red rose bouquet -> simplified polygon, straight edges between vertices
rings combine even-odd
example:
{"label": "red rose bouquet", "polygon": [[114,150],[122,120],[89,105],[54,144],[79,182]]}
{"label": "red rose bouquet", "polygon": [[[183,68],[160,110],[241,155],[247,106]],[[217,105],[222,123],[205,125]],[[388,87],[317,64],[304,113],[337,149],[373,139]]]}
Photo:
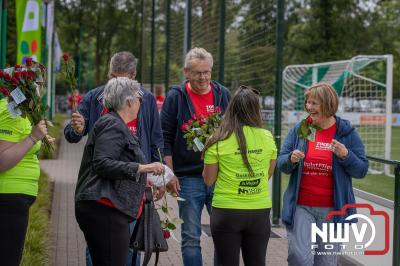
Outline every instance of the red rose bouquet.
{"label": "red rose bouquet", "polygon": [[211,113],[207,116],[199,115],[193,115],[192,118],[182,125],[181,128],[184,134],[183,136],[186,140],[187,148],[188,150],[192,150],[196,152],[200,151],[201,152],[204,148],[206,141],[215,131],[220,125],[221,121],[221,112],[220,107],[217,106],[215,109],[215,112]]}
{"label": "red rose bouquet", "polygon": [[[44,66],[33,61],[32,58],[27,58],[25,64],[26,65],[17,65],[0,71],[0,99],[7,98],[8,102],[8,110],[13,117],[21,116],[25,118],[28,118],[32,125],[36,125],[39,121],[44,120],[47,107],[42,100],[42,96],[45,91],[45,86],[44,79],[45,81],[46,70]],[[42,140],[46,150],[49,151],[53,148],[46,137]],[[46,121],[48,126],[52,126],[51,121]]]}

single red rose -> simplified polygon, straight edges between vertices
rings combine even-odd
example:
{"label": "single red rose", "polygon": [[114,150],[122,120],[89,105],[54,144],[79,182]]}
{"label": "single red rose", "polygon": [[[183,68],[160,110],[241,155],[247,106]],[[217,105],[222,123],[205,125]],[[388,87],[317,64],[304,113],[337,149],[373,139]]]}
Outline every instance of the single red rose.
{"label": "single red rose", "polygon": [[69,54],[65,52],[62,57],[63,57],[64,62],[65,61],[68,61],[69,57]]}
{"label": "single red rose", "polygon": [[1,87],[0,90],[1,93],[6,96],[9,96],[9,92],[5,87]]}
{"label": "single red rose", "polygon": [[25,64],[29,67],[32,66],[33,62],[32,58],[31,57],[27,57],[29,58],[26,58]]}
{"label": "single red rose", "polygon": [[12,77],[10,81],[13,85],[17,85],[19,81],[17,78],[13,77],[13,79]]}
{"label": "single red rose", "polygon": [[8,73],[4,72],[3,77],[8,81],[12,80],[11,79],[11,77]]}
{"label": "single red rose", "polygon": [[23,71],[22,73],[21,71],[21,76],[23,79],[27,79],[28,77],[28,72],[27,71]]}
{"label": "single red rose", "polygon": [[170,234],[169,230],[163,230],[163,235],[165,240],[166,239],[170,238],[171,235]]}
{"label": "single red rose", "polygon": [[30,69],[27,73],[27,78],[33,80],[35,79],[35,73],[31,70]]}
{"label": "single red rose", "polygon": [[221,110],[220,106],[216,106],[215,108],[215,112],[218,113],[222,112],[221,111]]}
{"label": "single red rose", "polygon": [[189,129],[189,125],[185,123],[181,126],[182,131],[187,131]]}
{"label": "single red rose", "polygon": [[306,118],[306,122],[309,126],[310,125],[313,123],[313,118],[312,120],[311,116],[309,116]]}
{"label": "single red rose", "polygon": [[14,77],[15,79],[20,80],[22,76],[22,72],[14,72]]}

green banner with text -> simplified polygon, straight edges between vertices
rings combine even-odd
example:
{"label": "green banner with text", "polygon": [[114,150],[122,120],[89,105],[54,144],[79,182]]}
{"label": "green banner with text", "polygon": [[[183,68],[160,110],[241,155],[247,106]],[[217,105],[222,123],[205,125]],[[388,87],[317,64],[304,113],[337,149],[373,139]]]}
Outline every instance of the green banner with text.
{"label": "green banner with text", "polygon": [[41,24],[42,0],[16,0],[16,11],[17,33],[17,64],[25,63],[26,57],[32,57],[34,61],[39,62],[41,61]]}

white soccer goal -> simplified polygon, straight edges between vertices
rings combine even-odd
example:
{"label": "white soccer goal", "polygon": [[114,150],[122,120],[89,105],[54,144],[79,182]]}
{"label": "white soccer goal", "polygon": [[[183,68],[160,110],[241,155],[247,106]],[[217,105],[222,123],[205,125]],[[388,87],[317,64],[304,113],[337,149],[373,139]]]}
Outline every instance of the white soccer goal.
{"label": "white soccer goal", "polygon": [[[317,82],[327,82],[334,86],[340,97],[340,103],[338,115],[346,119],[350,120],[361,136],[365,145],[367,155],[388,159],[391,157],[392,99],[392,83],[393,61],[392,55],[373,56],[361,55],[348,60],[304,65],[291,65],[286,67],[283,72],[282,111],[282,138],[284,138],[291,127],[305,117],[304,106],[304,90]],[[377,163],[370,162],[370,174],[390,174],[390,167]]]}

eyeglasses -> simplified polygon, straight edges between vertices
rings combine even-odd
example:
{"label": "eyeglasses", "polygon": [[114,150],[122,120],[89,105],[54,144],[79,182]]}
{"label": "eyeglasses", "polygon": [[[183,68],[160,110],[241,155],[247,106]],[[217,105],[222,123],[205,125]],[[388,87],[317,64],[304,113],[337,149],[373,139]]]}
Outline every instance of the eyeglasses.
{"label": "eyeglasses", "polygon": [[210,77],[211,75],[211,71],[206,71],[202,72],[196,71],[191,71],[191,72],[195,77],[199,78],[203,76],[206,77]]}
{"label": "eyeglasses", "polygon": [[237,89],[242,90],[250,90],[257,95],[260,95],[260,92],[256,89],[248,86],[242,85]]}

